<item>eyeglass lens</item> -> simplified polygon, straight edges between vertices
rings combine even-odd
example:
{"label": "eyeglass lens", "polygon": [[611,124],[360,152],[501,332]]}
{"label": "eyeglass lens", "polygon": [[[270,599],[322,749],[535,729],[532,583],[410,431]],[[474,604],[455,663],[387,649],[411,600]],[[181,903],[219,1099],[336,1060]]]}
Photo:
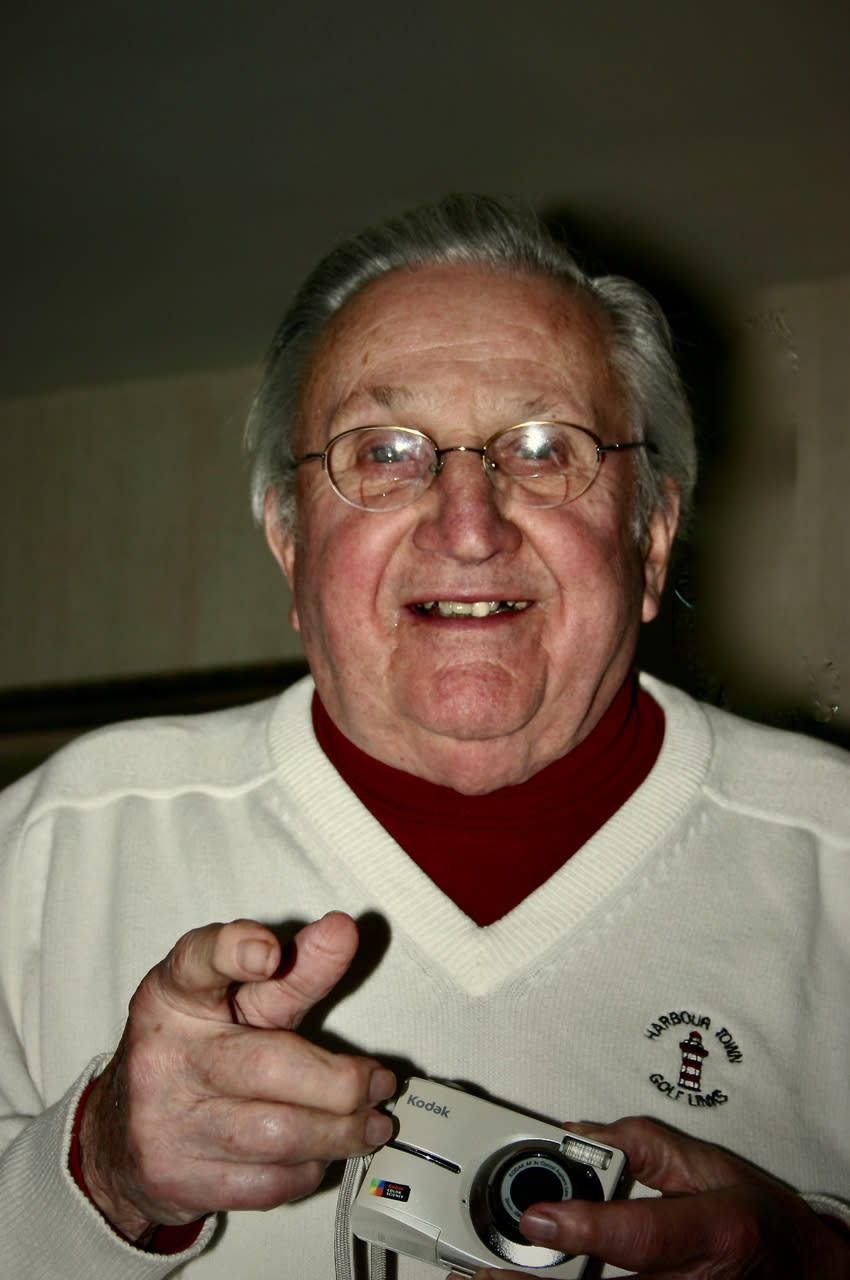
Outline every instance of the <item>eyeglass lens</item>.
{"label": "eyeglass lens", "polygon": [[[564,423],[526,423],[496,434],[486,444],[483,459],[485,469],[496,490],[525,506],[557,506],[579,497],[592,482],[599,463],[595,438],[581,429]],[[390,426],[356,428],[337,437],[328,448],[326,464],[330,480],[340,495],[351,504],[370,510],[393,510],[416,500],[430,485],[442,467],[444,455],[455,450],[439,451],[430,439],[414,430]]]}

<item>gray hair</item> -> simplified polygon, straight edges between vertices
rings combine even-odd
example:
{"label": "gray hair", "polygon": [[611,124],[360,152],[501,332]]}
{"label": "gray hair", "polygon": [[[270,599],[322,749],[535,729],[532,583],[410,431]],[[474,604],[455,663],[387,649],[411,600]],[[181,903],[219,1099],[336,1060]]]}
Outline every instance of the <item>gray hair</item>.
{"label": "gray hair", "polygon": [[636,469],[635,533],[640,536],[653,509],[669,504],[668,477],[678,485],[681,503],[680,528],[687,523],[696,476],[696,449],[692,417],[673,354],[671,334],[662,310],[650,294],[628,278],[610,275],[591,278],[536,217],[491,197],[452,194],[436,204],[426,205],[345,241],[329,253],[306,279],[278,329],[268,354],[264,376],[250,411],[245,438],[251,465],[252,510],[261,522],[265,496],[270,487],[277,493],[280,524],[286,529],[294,523],[295,497],[293,441],[301,389],[319,338],[329,320],[366,285],[391,271],[433,265],[460,264],[541,276],[558,280],[607,319],[609,365],[623,390],[633,438],[651,440],[658,451],[638,450]]}

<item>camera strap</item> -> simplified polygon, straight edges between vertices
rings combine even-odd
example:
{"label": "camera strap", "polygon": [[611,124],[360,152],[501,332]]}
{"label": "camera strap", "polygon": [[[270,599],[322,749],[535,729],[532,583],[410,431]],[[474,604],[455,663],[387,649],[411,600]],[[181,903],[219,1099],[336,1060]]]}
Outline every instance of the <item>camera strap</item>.
{"label": "camera strap", "polygon": [[366,1265],[365,1273],[358,1266],[358,1257],[355,1251],[355,1242],[350,1223],[352,1205],[368,1165],[368,1157],[352,1156],[347,1160],[338,1194],[334,1230],[335,1280],[386,1280],[386,1250],[381,1246],[371,1242],[368,1247],[368,1258],[360,1258]]}

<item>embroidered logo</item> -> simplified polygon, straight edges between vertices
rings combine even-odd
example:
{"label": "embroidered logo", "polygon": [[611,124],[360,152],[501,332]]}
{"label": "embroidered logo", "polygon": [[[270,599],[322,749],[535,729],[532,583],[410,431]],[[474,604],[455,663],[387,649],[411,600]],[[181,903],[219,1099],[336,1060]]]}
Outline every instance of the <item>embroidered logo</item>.
{"label": "embroidered logo", "polygon": [[681,1041],[679,1045],[681,1052],[681,1065],[678,1082],[680,1086],[695,1092],[700,1092],[703,1060],[708,1056],[708,1050],[702,1046],[702,1037],[698,1031],[692,1031],[686,1040]]}
{"label": "embroidered logo", "polygon": [[736,1067],[743,1062],[744,1056],[732,1032],[724,1025],[713,1025],[711,1015],[683,1010],[660,1014],[647,1028],[644,1035],[658,1047],[655,1063],[660,1069],[652,1071],[648,1078],[657,1091],[670,1101],[691,1106],[711,1108],[721,1106],[729,1100],[727,1066]]}

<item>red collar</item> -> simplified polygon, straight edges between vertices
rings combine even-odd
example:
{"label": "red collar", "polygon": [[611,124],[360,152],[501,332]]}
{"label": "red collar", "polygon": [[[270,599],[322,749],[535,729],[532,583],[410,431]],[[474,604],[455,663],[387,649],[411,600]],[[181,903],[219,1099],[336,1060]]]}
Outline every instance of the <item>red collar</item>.
{"label": "red collar", "polygon": [[316,694],[312,706],[315,734],[326,755],[363,804],[439,887],[480,925],[498,919],[542,883],[620,808],[649,772],[659,752],[664,732],[664,713],[633,676],[626,681],[593,731],[574,749],[522,783],[480,796],[466,796],[379,762],[355,746],[334,725]]}

